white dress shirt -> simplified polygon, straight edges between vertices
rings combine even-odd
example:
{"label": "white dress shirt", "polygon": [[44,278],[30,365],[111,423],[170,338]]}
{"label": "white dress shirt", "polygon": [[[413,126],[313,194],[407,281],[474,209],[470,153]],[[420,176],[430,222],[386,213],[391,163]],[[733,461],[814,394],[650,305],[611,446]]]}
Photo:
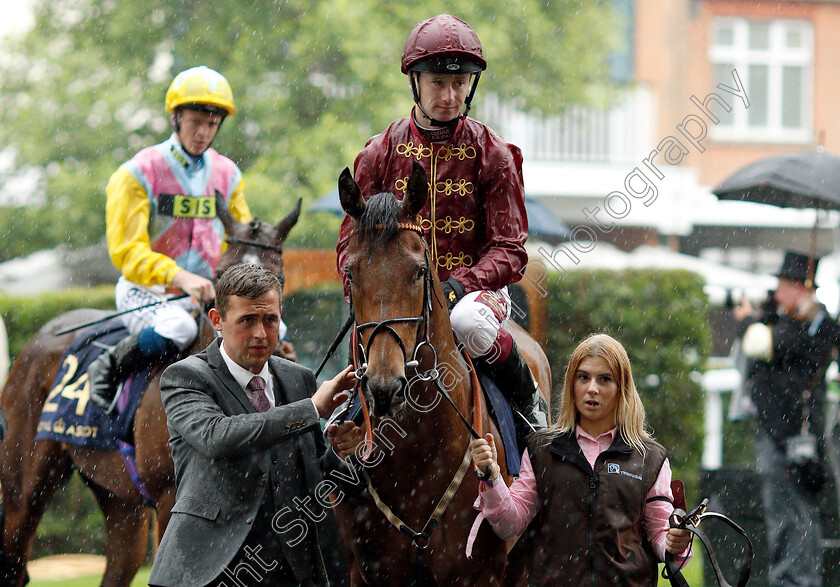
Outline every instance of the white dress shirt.
{"label": "white dress shirt", "polygon": [[252,373],[238,364],[227,354],[223,340],[220,346],[221,355],[231,374],[244,390],[250,401],[252,393],[247,387],[252,378],[256,375],[262,377],[265,383],[265,392],[271,408],[276,406],[275,396],[273,386],[273,378],[267,362],[263,365],[262,370],[256,374]]}

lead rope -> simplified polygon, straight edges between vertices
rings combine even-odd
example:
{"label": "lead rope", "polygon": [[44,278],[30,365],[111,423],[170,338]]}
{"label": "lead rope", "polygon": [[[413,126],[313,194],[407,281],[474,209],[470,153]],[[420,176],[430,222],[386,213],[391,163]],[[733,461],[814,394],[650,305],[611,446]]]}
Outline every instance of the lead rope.
{"label": "lead rope", "polygon": [[[729,583],[727,582],[720,569],[714,552],[707,536],[699,527],[704,519],[710,518],[722,521],[744,537],[746,544],[744,551],[744,560],[740,568],[738,580],[735,587],[744,587],[750,578],[753,555],[752,544],[746,532],[736,523],[725,515],[719,513],[706,511],[709,498],[705,498],[692,512],[687,514],[683,509],[675,509],[669,519],[671,527],[686,529],[699,539],[705,549],[714,572],[719,587],[734,587]],[[672,587],[688,587],[688,583],[681,573],[681,567],[676,564],[673,553],[666,551],[665,556],[665,566],[662,571],[662,577],[670,581]]]}
{"label": "lead rope", "polygon": [[[443,496],[420,532],[415,531],[399,518],[393,512],[381,499],[364,467],[361,468],[361,473],[366,482],[368,490],[375,504],[391,525],[411,540],[413,545],[421,550],[428,547],[431,535],[457,492],[469,467],[471,459],[471,445],[468,444],[463,458],[460,465]],[[458,408],[446,390],[441,385],[437,376],[433,376],[436,388],[452,406],[474,438],[482,438],[483,422],[481,415],[481,394],[476,372],[468,355],[463,352],[472,373],[473,409],[474,426],[470,424]],[[482,472],[477,472],[478,479],[487,479],[491,475],[489,466]],[[437,374],[436,369],[432,369]]]}

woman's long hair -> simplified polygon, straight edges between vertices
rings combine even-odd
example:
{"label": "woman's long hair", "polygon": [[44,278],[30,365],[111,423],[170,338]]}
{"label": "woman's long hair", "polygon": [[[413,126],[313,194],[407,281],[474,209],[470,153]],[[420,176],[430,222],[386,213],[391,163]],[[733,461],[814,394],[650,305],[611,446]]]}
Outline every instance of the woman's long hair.
{"label": "woman's long hair", "polygon": [[566,370],[560,411],[558,419],[548,430],[545,435],[548,440],[574,430],[579,420],[579,414],[575,406],[574,395],[574,383],[576,373],[581,363],[587,358],[601,358],[606,362],[618,386],[618,397],[615,423],[622,438],[630,445],[638,449],[644,454],[645,450],[643,439],[650,439],[651,435],[647,429],[645,410],[634,382],[629,358],[625,349],[617,340],[606,334],[593,334],[580,343],[570,357]]}

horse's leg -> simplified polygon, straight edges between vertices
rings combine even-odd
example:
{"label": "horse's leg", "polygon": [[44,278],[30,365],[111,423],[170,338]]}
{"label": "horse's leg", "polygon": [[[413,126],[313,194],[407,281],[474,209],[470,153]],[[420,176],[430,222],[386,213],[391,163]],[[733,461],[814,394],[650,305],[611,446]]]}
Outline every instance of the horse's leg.
{"label": "horse's leg", "polygon": [[170,518],[171,510],[175,502],[176,490],[173,464],[168,449],[169,435],[159,389],[159,378],[155,377],[150,383],[144,394],[135,416],[134,433],[137,468],[144,485],[156,502],[156,539],[159,544]]}
{"label": "horse's leg", "polygon": [[104,514],[106,526],[106,568],[101,583],[102,587],[128,587],[145,559],[148,535],[149,519],[149,510],[138,497],[127,498],[119,496],[93,483],[89,483]]}
{"label": "horse's leg", "polygon": [[511,547],[508,554],[502,585],[505,587],[516,587],[514,586],[525,584],[525,575],[528,551],[523,540],[517,540]]}
{"label": "horse's leg", "polygon": [[69,341],[56,339],[46,332],[46,326],[35,335],[17,357],[5,385],[0,402],[7,418],[8,428],[5,440],[0,446],[0,475],[5,513],[3,536],[4,555],[0,569],[0,585],[22,585],[25,575],[25,566],[37,525],[55,490],[67,480],[71,471],[69,459],[63,453],[59,443],[48,441],[34,441],[40,413],[58,366],[60,356]]}
{"label": "horse's leg", "polygon": [[38,524],[55,491],[67,481],[72,471],[70,460],[62,451],[59,443],[50,441],[37,441],[31,451],[24,455],[19,446],[4,446],[1,471],[5,522],[3,537],[4,564],[0,572],[0,585],[24,585],[25,568]]}
{"label": "horse's leg", "polygon": [[156,546],[159,545],[171,517],[171,511],[175,502],[176,489],[174,485],[157,497],[156,522]]}

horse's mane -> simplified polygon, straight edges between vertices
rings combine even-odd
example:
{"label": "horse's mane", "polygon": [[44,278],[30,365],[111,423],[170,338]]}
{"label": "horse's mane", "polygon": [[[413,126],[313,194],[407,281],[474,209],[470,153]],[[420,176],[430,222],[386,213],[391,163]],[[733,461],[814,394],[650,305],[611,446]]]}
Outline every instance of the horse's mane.
{"label": "horse's mane", "polygon": [[383,192],[372,196],[366,203],[365,208],[361,216],[355,220],[355,229],[358,234],[359,242],[371,253],[386,244],[400,232],[398,225],[402,207],[402,202],[391,193]]}

